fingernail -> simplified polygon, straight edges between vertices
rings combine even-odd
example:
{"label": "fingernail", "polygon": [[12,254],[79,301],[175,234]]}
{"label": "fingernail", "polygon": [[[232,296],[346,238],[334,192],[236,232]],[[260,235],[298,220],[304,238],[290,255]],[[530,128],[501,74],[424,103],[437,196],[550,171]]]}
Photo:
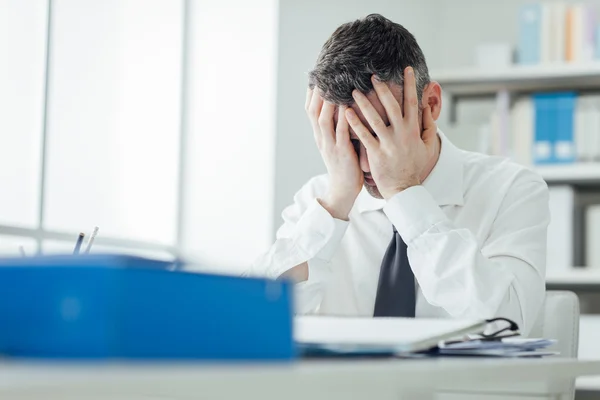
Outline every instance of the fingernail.
{"label": "fingernail", "polygon": [[377,82],[381,82],[381,79],[376,75],[372,75],[372,81]]}
{"label": "fingernail", "polygon": [[352,91],[352,95],[354,99],[358,94],[358,89],[357,91],[356,89]]}
{"label": "fingernail", "polygon": [[413,68],[411,67],[407,67],[406,71],[408,75],[413,75],[414,73]]}
{"label": "fingernail", "polygon": [[348,119],[354,120],[353,119],[355,118],[353,111],[351,109],[347,109],[345,113]]}

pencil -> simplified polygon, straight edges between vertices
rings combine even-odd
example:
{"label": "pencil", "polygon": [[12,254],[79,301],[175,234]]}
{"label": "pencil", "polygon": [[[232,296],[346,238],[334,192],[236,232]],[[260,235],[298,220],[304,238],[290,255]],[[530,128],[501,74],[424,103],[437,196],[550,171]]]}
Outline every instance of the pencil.
{"label": "pencil", "polygon": [[93,231],[89,239],[85,250],[85,254],[88,254],[90,251],[94,240],[98,232],[99,228],[98,226],[94,227]]}
{"label": "pencil", "polygon": [[85,236],[85,233],[81,232],[78,237],[74,250],[73,254],[75,255],[79,254],[82,243]]}

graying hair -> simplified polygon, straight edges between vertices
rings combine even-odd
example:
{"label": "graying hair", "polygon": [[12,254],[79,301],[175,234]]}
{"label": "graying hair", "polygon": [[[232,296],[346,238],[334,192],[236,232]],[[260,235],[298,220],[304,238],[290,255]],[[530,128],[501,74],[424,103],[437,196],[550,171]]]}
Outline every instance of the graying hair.
{"label": "graying hair", "polygon": [[370,92],[373,88],[370,77],[374,74],[382,81],[395,83],[403,87],[404,80],[403,71],[408,65],[414,68],[418,97],[420,102],[423,91],[430,80],[428,69],[424,55],[414,36],[402,26],[378,14],[371,14],[364,18],[341,25],[331,36],[323,46],[313,70],[309,72],[309,84],[311,88],[315,86],[321,90],[325,99],[336,104],[353,104],[352,91],[357,89],[364,93]]}

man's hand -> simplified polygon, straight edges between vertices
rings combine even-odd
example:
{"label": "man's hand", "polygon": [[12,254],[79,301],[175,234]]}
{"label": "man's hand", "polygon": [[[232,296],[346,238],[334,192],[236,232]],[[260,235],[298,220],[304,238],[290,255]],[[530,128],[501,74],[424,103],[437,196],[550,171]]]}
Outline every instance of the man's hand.
{"label": "man's hand", "polygon": [[358,162],[358,157],[350,140],[348,123],[344,113],[346,107],[340,106],[339,110],[337,128],[334,123],[335,105],[323,100],[317,88],[308,90],[305,108],[311,122],[316,143],[328,171],[330,182],[329,192],[324,198],[319,200],[321,204],[334,218],[347,220],[356,198],[361,190],[364,178]]}
{"label": "man's hand", "polygon": [[382,196],[388,199],[407,188],[420,184],[424,170],[436,152],[437,128],[428,105],[423,111],[423,132],[421,133],[419,122],[419,109],[414,72],[411,66],[404,70],[404,115],[400,105],[386,84],[372,77],[373,85],[377,95],[383,106],[390,122],[390,127],[386,125],[379,114],[364,94],[357,90],[353,91],[353,98],[377,136],[373,136],[369,130],[364,126],[352,109],[346,109],[346,116],[350,125],[365,147],[368,155],[372,175]]}

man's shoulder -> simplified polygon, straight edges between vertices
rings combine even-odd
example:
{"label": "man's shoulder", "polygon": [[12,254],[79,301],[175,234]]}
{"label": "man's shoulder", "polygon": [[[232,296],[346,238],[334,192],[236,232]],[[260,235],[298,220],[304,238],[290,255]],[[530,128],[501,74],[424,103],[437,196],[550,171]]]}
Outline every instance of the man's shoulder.
{"label": "man's shoulder", "polygon": [[468,186],[478,186],[480,185],[488,187],[492,190],[507,190],[511,187],[524,183],[537,184],[546,186],[546,183],[540,174],[529,167],[524,166],[513,161],[505,157],[496,156],[492,156],[480,153],[461,150],[463,158],[464,172]]}

